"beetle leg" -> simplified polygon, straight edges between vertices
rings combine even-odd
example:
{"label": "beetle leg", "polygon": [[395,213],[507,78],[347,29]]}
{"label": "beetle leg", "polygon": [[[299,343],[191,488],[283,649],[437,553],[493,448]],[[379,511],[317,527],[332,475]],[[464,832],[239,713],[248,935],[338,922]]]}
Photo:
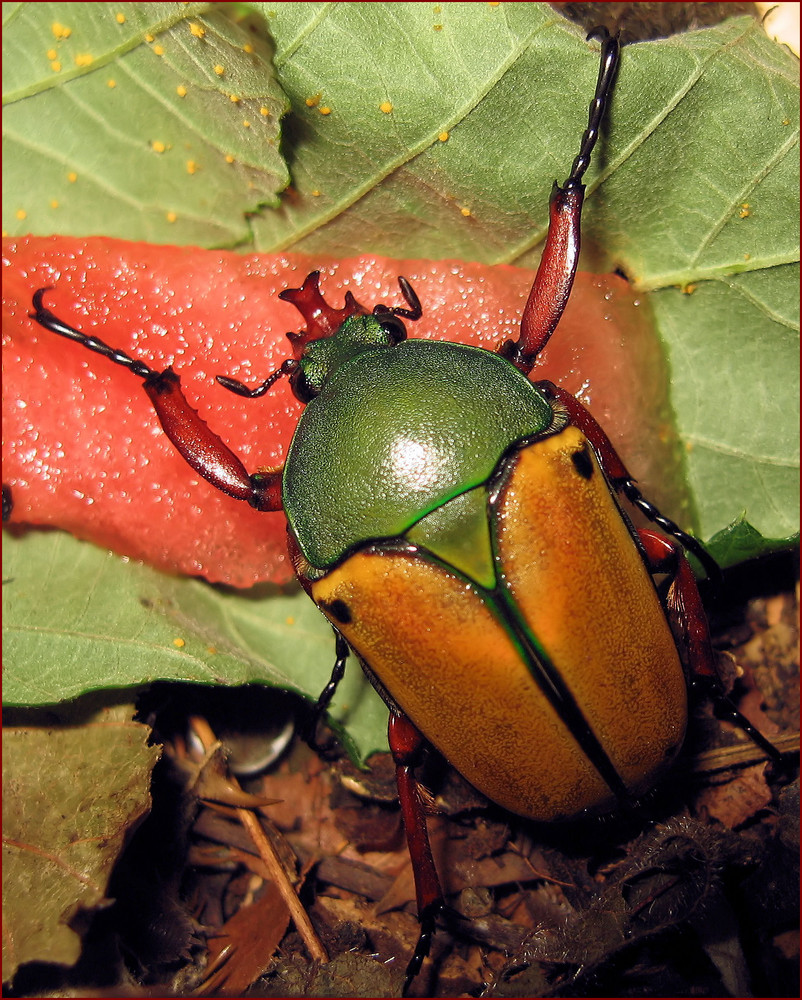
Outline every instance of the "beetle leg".
{"label": "beetle leg", "polygon": [[306,731],[305,739],[312,749],[319,753],[326,749],[317,742],[317,732],[320,722],[328,709],[345,672],[346,663],[350,650],[346,639],[334,628],[336,657],[330,679],[321,693],[311,713]]}
{"label": "beetle leg", "polygon": [[431,851],[421,793],[413,770],[420,764],[427,744],[423,736],[407,717],[401,714],[390,713],[388,738],[396,769],[396,778],[405,831],[414,874],[419,919],[421,929],[415,949],[406,969],[403,990],[403,996],[419,972],[423,962],[429,952],[436,927],[436,918],[443,908],[443,894]]}
{"label": "beetle leg", "polygon": [[573,164],[571,173],[563,185],[554,184],[550,198],[548,231],[539,267],[522,316],[519,340],[506,342],[498,352],[525,373],[529,372],[557,325],[569,299],[580,251],[580,222],[585,190],[581,180],[588,166],[609,99],[618,64],[620,47],[617,35],[611,37],[605,28],[596,28],[587,37],[601,37],[602,43],[600,68],[594,98],[590,105],[588,125],[582,139],[580,151]]}
{"label": "beetle leg", "polygon": [[689,535],[644,497],[633,478],[624,464],[606,433],[586,407],[564,388],[548,381],[541,381],[536,384],[566,411],[572,424],[580,429],[591,443],[606,477],[615,491],[623,495],[650,520],[672,536],[699,561],[709,581],[718,585],[721,577],[720,567],[698,540]]}
{"label": "beetle leg", "polygon": [[152,403],[165,434],[188,464],[215,487],[233,498],[245,501],[259,511],[277,511],[282,509],[281,496],[281,470],[249,475],[241,461],[219,436],[212,431],[198,413],[187,401],[180,386],[180,378],[169,368],[162,373],[154,372],[144,380],[144,388]]}
{"label": "beetle leg", "polygon": [[282,509],[281,492],[281,471],[274,471],[250,475],[234,452],[212,431],[194,408],[187,402],[180,385],[180,378],[169,367],[160,373],[146,364],[63,322],[42,304],[47,287],[36,291],[33,297],[34,312],[29,316],[46,329],[72,340],[118,364],[144,380],[144,388],[152,403],[165,434],[188,464],[199,474],[219,490],[234,498],[246,501],[259,511],[278,511]]}
{"label": "beetle leg", "polygon": [[716,667],[716,659],[710,637],[708,624],[695,578],[679,542],[647,529],[639,529],[638,534],[652,571],[670,573],[671,581],[666,599],[666,605],[671,622],[680,631],[683,648],[687,650],[688,665],[693,686],[709,695],[714,701],[718,714],[742,729],[763,752],[776,763],[782,763],[783,756],[766,737],[747,720],[726,695]]}

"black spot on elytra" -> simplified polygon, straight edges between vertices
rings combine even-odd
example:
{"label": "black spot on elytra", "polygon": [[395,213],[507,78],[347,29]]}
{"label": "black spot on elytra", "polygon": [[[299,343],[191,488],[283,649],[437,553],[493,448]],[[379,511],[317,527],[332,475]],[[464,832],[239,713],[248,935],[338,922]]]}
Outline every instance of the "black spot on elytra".
{"label": "black spot on elytra", "polygon": [[593,463],[586,444],[581,450],[574,452],[571,456],[572,461],[576,470],[582,478],[589,480],[593,474]]}
{"label": "black spot on elytra", "polygon": [[326,613],[342,624],[349,624],[352,619],[351,611],[346,603],[339,599],[329,602],[321,602],[319,606]]}

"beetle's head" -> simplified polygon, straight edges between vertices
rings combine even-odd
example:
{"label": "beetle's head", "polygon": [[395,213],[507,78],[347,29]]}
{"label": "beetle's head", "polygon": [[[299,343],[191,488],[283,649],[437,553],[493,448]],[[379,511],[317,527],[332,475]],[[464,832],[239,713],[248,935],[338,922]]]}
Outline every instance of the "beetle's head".
{"label": "beetle's head", "polygon": [[376,305],[371,313],[358,302],[350,291],[345,294],[345,306],[339,310],[327,304],[319,288],[319,271],[313,271],[306,276],[301,288],[283,290],[278,297],[295,305],[307,324],[302,331],[287,333],[294,355],[259,386],[252,389],[232,378],[218,376],[218,382],[235,393],[250,397],[261,396],[282,376],[288,376],[295,396],[304,404],[318,395],[329,376],[350,358],[366,351],[391,347],[406,339],[406,328],[400,317],[416,320],[422,315],[422,306],[406,278],[398,277],[402,295],[410,308]]}
{"label": "beetle's head", "polygon": [[410,308],[389,307],[379,304],[370,312],[358,302],[350,291],[346,293],[344,307],[336,310],[326,302],[319,289],[319,272],[313,271],[306,278],[300,288],[283,290],[278,297],[295,305],[307,325],[301,332],[287,334],[293,348],[294,369],[290,373],[291,386],[297,398],[306,402],[318,395],[329,375],[352,357],[365,351],[391,347],[407,338],[406,328],[400,317],[418,319],[422,311],[419,300],[406,279],[398,278],[402,293]]}

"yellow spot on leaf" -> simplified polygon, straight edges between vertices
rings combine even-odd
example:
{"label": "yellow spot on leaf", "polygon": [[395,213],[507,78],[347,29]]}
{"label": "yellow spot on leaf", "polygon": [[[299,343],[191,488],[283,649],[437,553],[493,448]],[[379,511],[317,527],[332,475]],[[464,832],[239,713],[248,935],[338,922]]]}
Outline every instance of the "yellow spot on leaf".
{"label": "yellow spot on leaf", "polygon": [[150,143],[152,148],[155,152],[160,154],[166,151],[166,144],[158,140],[154,140]]}
{"label": "yellow spot on leaf", "polygon": [[179,85],[176,89],[177,95],[182,98],[186,96],[188,92],[187,87],[183,85]]}
{"label": "yellow spot on leaf", "polygon": [[225,157],[226,162],[229,163],[233,163],[235,162],[235,158],[232,154],[227,154]]}
{"label": "yellow spot on leaf", "polygon": [[449,131],[442,131],[438,136],[439,142],[446,142],[449,138]]}
{"label": "yellow spot on leaf", "polygon": [[52,199],[50,202],[50,208],[52,209],[56,209],[59,207],[59,203],[57,199]]}
{"label": "yellow spot on leaf", "polygon": [[265,117],[269,116],[270,112],[268,108],[261,106],[259,112],[261,116]]}
{"label": "yellow spot on leaf", "polygon": [[[177,214],[173,211],[168,211],[166,214],[166,218],[169,223],[174,223],[177,218]],[[180,642],[183,646],[183,640],[175,640],[176,645]]]}
{"label": "yellow spot on leaf", "polygon": [[162,56],[165,50],[164,50],[163,46],[159,45],[154,45],[152,51],[158,56]]}
{"label": "yellow spot on leaf", "polygon": [[197,163],[193,160],[187,160],[186,163],[186,167],[187,173],[191,175],[195,174],[198,168]]}
{"label": "yellow spot on leaf", "polygon": [[145,37],[145,41],[148,43],[152,43],[154,40],[155,36],[149,33],[148,33],[143,37]]}
{"label": "yellow spot on leaf", "polygon": [[305,102],[308,107],[316,107],[319,103],[322,97],[322,93],[318,93],[314,95],[305,99]]}
{"label": "yellow spot on leaf", "polygon": [[240,103],[241,99],[238,95],[234,94],[230,94],[229,96],[229,100],[233,103]]}
{"label": "yellow spot on leaf", "polygon": [[67,176],[69,182],[74,183],[77,181],[78,177],[77,173],[73,171],[70,171]]}
{"label": "yellow spot on leaf", "polygon": [[224,66],[218,64],[214,66],[214,73],[219,76],[224,75],[225,71]]}
{"label": "yellow spot on leaf", "polygon": [[82,67],[87,67],[91,65],[94,61],[93,56],[87,53],[83,53],[75,56],[74,60],[77,66]]}
{"label": "yellow spot on leaf", "polygon": [[393,107],[392,103],[388,101],[383,101],[379,107],[381,112],[387,114],[391,113],[393,111]]}
{"label": "yellow spot on leaf", "polygon": [[53,72],[60,72],[62,68],[62,64],[58,61],[52,61],[51,64],[51,68]]}
{"label": "yellow spot on leaf", "polygon": [[329,106],[324,106],[319,108],[319,113],[325,116],[330,115],[332,110]]}
{"label": "yellow spot on leaf", "polygon": [[116,86],[116,82],[114,79],[110,79],[107,81],[107,85],[110,89],[114,89]]}
{"label": "yellow spot on leaf", "polygon": [[71,29],[55,21],[51,26],[51,30],[54,36],[58,39],[65,39],[71,36]]}
{"label": "yellow spot on leaf", "polygon": [[126,19],[124,14],[122,13],[117,13],[115,16],[117,23],[121,24],[121,25],[125,23]]}
{"label": "yellow spot on leaf", "polygon": [[18,209],[15,214],[17,219],[21,221],[27,218],[27,212],[23,209]]}
{"label": "yellow spot on leaf", "polygon": [[471,215],[471,211],[470,209],[466,207],[462,207],[460,210],[462,215],[465,217],[470,217]]}
{"label": "yellow spot on leaf", "polygon": [[47,53],[48,60],[53,60],[57,59],[58,54],[55,49],[50,49]]}
{"label": "yellow spot on leaf", "polygon": [[252,54],[254,52],[254,48],[252,44],[250,43],[246,43],[243,47],[243,51],[248,54]]}
{"label": "yellow spot on leaf", "polygon": [[190,31],[193,36],[199,38],[203,38],[207,32],[205,30],[200,24],[192,22],[194,23],[190,23]]}
{"label": "yellow spot on leaf", "polygon": [[175,638],[173,641],[173,645],[178,648],[183,648],[186,643],[182,638]]}

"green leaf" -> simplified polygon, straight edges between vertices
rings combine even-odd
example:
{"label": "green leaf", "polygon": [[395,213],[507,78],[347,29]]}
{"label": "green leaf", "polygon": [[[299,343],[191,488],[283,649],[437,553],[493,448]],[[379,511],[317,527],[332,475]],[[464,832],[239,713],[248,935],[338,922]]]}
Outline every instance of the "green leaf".
{"label": "green leaf", "polygon": [[[709,538],[744,515],[759,535],[753,536],[754,550],[742,549],[744,557],[776,547],[770,540],[793,537],[798,530],[799,486],[798,398],[788,396],[784,388],[794,382],[799,362],[798,325],[784,312],[782,299],[790,282],[798,284],[798,265],[700,283],[691,295],[665,288],[651,297],[659,328],[670,345],[669,358],[672,370],[673,399],[680,438],[685,442],[687,476],[696,504],[702,537]],[[772,295],[772,284],[785,285],[779,296]],[[766,540],[765,548],[758,540],[761,534]]]}
{"label": "green leaf", "polygon": [[[6,538],[3,548],[4,705],[41,705],[57,703],[91,690],[137,687],[158,680],[231,685],[255,683],[281,687],[315,701],[328,680],[335,660],[332,630],[306,595],[296,587],[286,593],[272,586],[241,592],[217,588],[198,580],[172,577],[79,541],[62,532],[32,532],[20,538]],[[386,748],[387,711],[352,658],[332,711],[334,720],[357,734],[351,750],[360,761],[377,748]]]}
{"label": "green leaf", "polygon": [[268,45],[247,34],[207,3],[38,4],[4,4],[3,120],[3,228],[10,234],[99,234],[171,244],[232,245],[248,237],[246,215],[264,205],[275,206],[288,181],[287,167],[279,152],[279,122],[288,105],[274,75]]}
{"label": "green leaf", "polygon": [[3,973],[9,981],[21,964],[34,961],[72,965],[81,953],[81,939],[71,923],[81,910],[90,910],[105,902],[108,881],[124,840],[150,807],[150,775],[161,750],[146,746],[148,727],[132,721],[133,705],[101,703],[97,698],[44,713],[23,713],[3,719]]}
{"label": "green leaf", "polygon": [[709,542],[707,547],[722,568],[726,568],[737,565],[751,558],[757,546],[765,555],[788,548],[788,539],[765,539],[744,519],[740,518],[731,525],[715,535]]}

